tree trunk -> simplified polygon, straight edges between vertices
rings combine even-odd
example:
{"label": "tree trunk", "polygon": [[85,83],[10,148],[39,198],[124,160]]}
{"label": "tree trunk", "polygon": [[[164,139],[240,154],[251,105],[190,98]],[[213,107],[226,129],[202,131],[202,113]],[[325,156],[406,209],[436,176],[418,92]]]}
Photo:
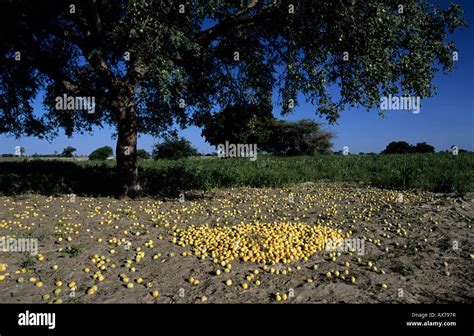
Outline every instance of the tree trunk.
{"label": "tree trunk", "polygon": [[132,89],[128,87],[127,92],[122,92],[118,99],[117,126],[118,140],[117,138],[116,152],[117,174],[120,188],[118,194],[118,198],[133,198],[137,196],[141,189],[138,177],[137,150],[137,120],[135,103]]}

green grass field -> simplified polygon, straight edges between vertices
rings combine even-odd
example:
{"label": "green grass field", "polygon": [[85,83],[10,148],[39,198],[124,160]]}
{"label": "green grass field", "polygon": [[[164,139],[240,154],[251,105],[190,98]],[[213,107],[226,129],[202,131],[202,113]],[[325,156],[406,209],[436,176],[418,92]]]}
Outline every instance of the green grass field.
{"label": "green grass field", "polygon": [[[150,160],[140,161],[140,177],[144,195],[162,195],[175,196],[186,190],[205,190],[224,187],[281,187],[303,182],[332,181],[360,182],[383,188],[398,189],[415,189],[458,194],[463,195],[467,192],[474,190],[474,153],[462,153],[456,156],[448,153],[428,154],[374,155],[327,155],[311,157],[277,157],[259,156],[255,162],[242,158],[224,159],[213,157],[193,158],[178,160]],[[0,192],[6,195],[30,193],[51,194],[75,193],[81,195],[112,195],[115,191],[115,178],[114,161],[98,162],[83,160],[6,159],[0,160]]]}

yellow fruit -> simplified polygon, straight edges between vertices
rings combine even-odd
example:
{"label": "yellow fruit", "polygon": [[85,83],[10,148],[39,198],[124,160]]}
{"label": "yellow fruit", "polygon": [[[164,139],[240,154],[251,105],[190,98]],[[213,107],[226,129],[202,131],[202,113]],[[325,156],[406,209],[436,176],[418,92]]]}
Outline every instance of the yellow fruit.
{"label": "yellow fruit", "polygon": [[31,277],[29,280],[29,282],[34,283],[38,282],[36,281],[38,280],[34,277]]}
{"label": "yellow fruit", "polygon": [[134,284],[132,282],[128,282],[130,283],[127,283],[127,288],[131,289],[134,288]]}
{"label": "yellow fruit", "polygon": [[37,281],[35,285],[39,288],[41,288],[43,286],[43,282],[39,281],[38,282]]}
{"label": "yellow fruit", "polygon": [[356,280],[354,276],[351,276],[351,283],[355,284]]}
{"label": "yellow fruit", "polygon": [[200,301],[202,302],[206,302],[208,298],[205,296],[201,296]]}
{"label": "yellow fruit", "polygon": [[249,287],[247,283],[243,283],[242,286],[243,289],[248,289]]}
{"label": "yellow fruit", "polygon": [[19,277],[17,281],[19,282],[17,283],[23,283],[24,282],[24,278],[20,277],[20,279]]}
{"label": "yellow fruit", "polygon": [[217,276],[221,274],[221,270],[217,269],[215,272],[215,273]]}
{"label": "yellow fruit", "polygon": [[90,287],[87,291],[87,295],[93,295],[95,293],[96,289],[92,287]]}
{"label": "yellow fruit", "polygon": [[332,276],[331,272],[327,272],[326,275],[327,278],[331,278]]}
{"label": "yellow fruit", "polygon": [[260,286],[261,285],[261,281],[260,280],[256,280],[255,283],[256,286]]}
{"label": "yellow fruit", "polygon": [[388,285],[384,283],[383,282],[382,286],[384,289],[388,288]]}
{"label": "yellow fruit", "polygon": [[157,297],[159,296],[159,292],[156,290],[152,292],[152,296],[156,298]]}
{"label": "yellow fruit", "polygon": [[231,286],[232,285],[232,281],[233,280],[230,279],[226,280],[226,284],[227,286]]}

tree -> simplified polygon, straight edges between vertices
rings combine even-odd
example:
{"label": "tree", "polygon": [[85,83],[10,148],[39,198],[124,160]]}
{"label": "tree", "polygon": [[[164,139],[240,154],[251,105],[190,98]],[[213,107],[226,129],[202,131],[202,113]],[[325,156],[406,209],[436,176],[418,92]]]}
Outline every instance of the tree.
{"label": "tree", "polygon": [[109,146],[103,146],[105,147],[101,147],[95,150],[89,155],[89,159],[92,160],[96,160],[105,161],[109,156],[113,155],[113,149]]}
{"label": "tree", "polygon": [[154,159],[177,159],[200,155],[199,152],[193,147],[189,141],[184,138],[180,138],[176,136],[166,136],[163,142],[155,145],[153,152]]}
{"label": "tree", "polygon": [[[317,107],[316,111],[333,123],[346,106],[360,105],[369,109],[377,105],[381,97],[399,92],[423,98],[433,94],[432,75],[437,69],[452,70],[455,46],[447,40],[448,34],[465,25],[460,6],[454,4],[444,10],[423,0],[381,1],[377,0],[355,1],[310,0],[174,1],[139,0],[133,1],[86,0],[74,3],[52,0],[26,0],[22,1],[2,1],[0,11],[0,119],[0,132],[48,137],[58,134],[57,129],[62,127],[69,136],[78,131],[91,130],[94,125],[113,124],[117,129],[116,158],[120,189],[119,197],[136,196],[140,190],[137,162],[137,132],[157,135],[176,123],[185,125],[211,113],[216,106],[223,107],[239,103],[262,104],[276,92],[284,113],[290,113],[297,105],[301,94]],[[43,115],[34,114],[31,103],[43,88],[46,92],[44,103],[47,109]],[[332,83],[340,86],[340,100],[335,101],[327,89]]]}
{"label": "tree", "polygon": [[417,153],[434,153],[435,151],[435,150],[434,146],[430,145],[425,142],[421,142],[423,143],[418,143],[412,148],[412,152]]}
{"label": "tree", "polygon": [[73,157],[73,154],[76,150],[76,148],[69,146],[65,148],[64,149],[61,155],[61,156],[66,157]]}
{"label": "tree", "polygon": [[292,122],[280,120],[274,120],[270,128],[270,135],[268,141],[261,146],[261,149],[272,154],[293,156],[294,155],[306,155],[325,154],[329,153],[332,145],[331,141],[334,136],[331,132],[321,130],[319,125],[315,122],[311,120],[301,120],[296,122]]}
{"label": "tree", "polygon": [[412,146],[406,142],[404,141],[395,141],[390,143],[389,143],[384,151],[382,151],[382,154],[399,154],[408,153],[412,152]]}
{"label": "tree", "polygon": [[394,142],[389,143],[384,151],[382,151],[382,154],[395,154],[416,153],[434,153],[434,146],[427,144],[426,142],[418,143],[415,146],[411,145],[404,141],[400,141]]}
{"label": "tree", "polygon": [[151,155],[144,149],[140,149],[138,150],[137,151],[137,157],[140,159],[150,159]]}
{"label": "tree", "polygon": [[202,134],[211,145],[216,146],[223,144],[227,141],[234,144],[261,144],[267,142],[270,131],[270,127],[274,119],[271,106],[266,105],[244,104],[238,104],[229,106],[212,116],[208,116],[206,121],[202,122],[203,126]]}

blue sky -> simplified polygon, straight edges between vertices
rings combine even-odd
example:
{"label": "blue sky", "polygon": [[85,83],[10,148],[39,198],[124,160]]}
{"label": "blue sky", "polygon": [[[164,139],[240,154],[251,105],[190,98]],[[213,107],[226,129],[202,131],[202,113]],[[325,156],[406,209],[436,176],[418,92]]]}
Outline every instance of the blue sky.
{"label": "blue sky", "polygon": [[[413,144],[424,141],[435,146],[437,151],[449,149],[453,144],[465,149],[474,150],[474,32],[471,26],[450,36],[457,46],[459,53],[459,59],[454,70],[448,74],[436,73],[435,84],[438,88],[436,96],[421,101],[421,111],[418,115],[407,111],[386,111],[386,118],[381,118],[375,110],[368,112],[363,109],[355,108],[345,110],[336,125],[327,125],[324,119],[317,117],[314,112],[315,108],[309,104],[302,104],[296,108],[294,112],[284,119],[293,120],[308,118],[323,123],[325,128],[336,133],[333,150],[338,150],[347,145],[352,153],[365,152],[381,152],[390,141],[403,140]],[[94,129],[93,134],[76,134],[69,138],[62,134],[50,142],[31,137],[16,138],[2,134],[0,138],[0,153],[14,153],[15,146],[25,146],[27,156],[36,153],[43,154],[61,152],[65,146],[75,146],[78,155],[87,155],[97,147],[108,145],[115,149],[115,140],[111,136],[113,132],[112,128]],[[180,131],[180,135],[191,141],[200,152],[207,153],[215,150],[200,135],[202,131],[194,126]],[[465,9],[465,17],[469,25],[474,25],[474,2],[468,0],[456,1]],[[151,151],[152,146],[159,140],[147,135],[140,135],[137,147]],[[36,111],[40,113],[42,109],[41,100],[37,99],[34,106]],[[440,2],[444,8],[449,2],[444,0]],[[280,117],[279,112],[275,110],[275,116]]]}

